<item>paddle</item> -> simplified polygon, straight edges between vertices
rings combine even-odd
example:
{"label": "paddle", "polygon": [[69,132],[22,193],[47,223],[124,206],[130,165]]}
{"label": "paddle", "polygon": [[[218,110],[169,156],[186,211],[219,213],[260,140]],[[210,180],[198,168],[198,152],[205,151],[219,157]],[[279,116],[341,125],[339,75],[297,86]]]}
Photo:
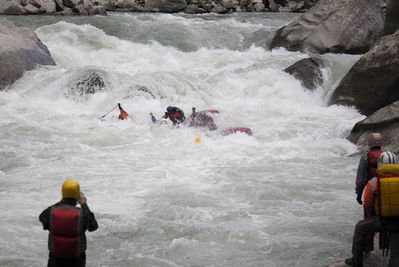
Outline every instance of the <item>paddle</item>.
{"label": "paddle", "polygon": [[99,119],[101,120],[110,113],[117,107],[119,106],[117,105],[115,106],[108,112],[104,115],[98,118]]}

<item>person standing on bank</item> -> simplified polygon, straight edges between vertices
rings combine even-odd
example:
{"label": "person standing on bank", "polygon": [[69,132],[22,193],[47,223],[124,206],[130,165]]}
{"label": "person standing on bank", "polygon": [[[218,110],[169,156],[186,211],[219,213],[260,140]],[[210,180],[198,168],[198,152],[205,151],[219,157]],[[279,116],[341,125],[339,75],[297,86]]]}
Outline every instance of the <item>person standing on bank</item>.
{"label": "person standing on bank", "polygon": [[[365,207],[371,215],[357,223],[355,227],[352,246],[352,257],[345,260],[346,264],[351,266],[362,267],[367,237],[367,236],[376,232],[384,233],[386,231],[398,233],[399,229],[399,167],[394,153],[387,151],[379,155],[378,164],[378,168],[376,172],[376,177],[372,178],[367,184],[364,195],[364,201]],[[389,242],[385,243],[383,249],[387,249],[389,243],[390,251],[390,259],[388,265],[390,267],[399,266],[399,242],[398,238],[388,238]]]}
{"label": "person standing on bank", "polygon": [[[47,267],[84,267],[86,263],[86,240],[85,231],[94,231],[98,228],[98,224],[93,213],[89,209],[85,195],[80,191],[80,187],[78,182],[74,180],[66,180],[62,186],[62,200],[46,209],[40,214],[39,219],[43,226],[43,230],[49,230],[48,245],[50,251]],[[79,203],[81,208],[75,206]]]}
{"label": "person standing on bank", "polygon": [[[357,171],[356,181],[355,186],[355,191],[357,196],[356,201],[361,205],[363,204],[362,199],[362,195],[365,187],[369,180],[376,176],[377,165],[379,156],[383,151],[381,150],[382,142],[382,138],[380,133],[369,133],[368,139],[369,151],[363,155],[360,159]],[[364,247],[364,252],[367,253],[374,249],[374,234],[372,233],[367,236],[365,243],[367,244]],[[368,210],[364,208],[364,219],[373,215],[369,214]],[[381,242],[383,239],[380,235]],[[382,246],[382,244],[379,245]]]}
{"label": "person standing on bank", "polygon": [[380,155],[383,151],[381,150],[382,142],[382,138],[380,133],[371,133],[368,138],[369,146],[369,152],[362,155],[359,162],[356,179],[355,189],[357,196],[356,201],[362,206],[362,197],[363,191],[366,185],[369,180],[376,176],[377,165],[378,159]]}

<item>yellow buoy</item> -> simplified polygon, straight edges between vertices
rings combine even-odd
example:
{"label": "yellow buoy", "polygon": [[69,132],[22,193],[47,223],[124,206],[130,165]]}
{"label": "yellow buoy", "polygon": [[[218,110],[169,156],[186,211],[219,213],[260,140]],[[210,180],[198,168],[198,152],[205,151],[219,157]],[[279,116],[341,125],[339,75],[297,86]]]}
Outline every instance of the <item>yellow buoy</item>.
{"label": "yellow buoy", "polygon": [[201,142],[201,137],[199,134],[195,139],[196,144],[197,143]]}

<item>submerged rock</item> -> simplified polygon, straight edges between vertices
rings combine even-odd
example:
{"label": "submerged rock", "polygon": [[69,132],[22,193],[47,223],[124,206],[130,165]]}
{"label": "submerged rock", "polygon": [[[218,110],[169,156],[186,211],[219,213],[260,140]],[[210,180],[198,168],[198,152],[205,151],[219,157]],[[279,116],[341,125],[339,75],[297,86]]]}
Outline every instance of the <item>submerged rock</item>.
{"label": "submerged rock", "polygon": [[4,19],[0,19],[0,90],[13,83],[22,76],[25,71],[31,70],[38,65],[56,65],[48,49],[40,40],[32,30],[15,26],[14,24]]}
{"label": "submerged rock", "polygon": [[357,61],[342,80],[331,96],[330,104],[336,104],[354,106],[363,114],[367,116],[373,113],[379,109],[396,101],[399,100],[399,30],[395,34],[382,37],[372,48]]}
{"label": "submerged rock", "polygon": [[322,84],[323,79],[322,74],[321,67],[323,67],[323,62],[320,58],[314,57],[310,57],[312,58],[308,58],[300,60],[294,64],[283,70],[292,75],[297,79],[301,81],[302,85],[307,88],[312,90],[316,88],[318,85]]}
{"label": "submerged rock", "polygon": [[320,0],[297,20],[278,30],[270,45],[271,49],[278,47],[284,47],[291,51],[323,53],[333,52],[334,53],[345,53],[358,54],[365,53],[376,40],[381,36],[384,25],[384,17],[382,8],[378,0]]}
{"label": "submerged rock", "polygon": [[84,100],[86,99],[87,95],[102,91],[106,89],[106,86],[103,78],[103,74],[95,70],[86,70],[81,74],[73,81],[74,85],[71,87],[67,93],[67,96],[79,99]]}

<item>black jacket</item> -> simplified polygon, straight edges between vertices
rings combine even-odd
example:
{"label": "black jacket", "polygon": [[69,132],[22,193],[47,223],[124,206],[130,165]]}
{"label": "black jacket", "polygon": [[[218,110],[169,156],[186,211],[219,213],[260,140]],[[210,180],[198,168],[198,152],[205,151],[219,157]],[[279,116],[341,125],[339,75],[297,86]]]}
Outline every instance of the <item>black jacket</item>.
{"label": "black jacket", "polygon": [[[44,210],[39,216],[40,221],[43,225],[43,229],[45,230],[49,230],[50,228],[51,212],[51,208],[59,206],[63,204],[71,205],[72,206],[76,206],[76,200],[71,198],[66,198]],[[87,204],[82,204],[84,205],[81,205],[83,217],[83,230],[86,231],[86,230],[91,231],[89,232],[94,231],[98,228],[98,224],[93,213],[90,210]]]}

